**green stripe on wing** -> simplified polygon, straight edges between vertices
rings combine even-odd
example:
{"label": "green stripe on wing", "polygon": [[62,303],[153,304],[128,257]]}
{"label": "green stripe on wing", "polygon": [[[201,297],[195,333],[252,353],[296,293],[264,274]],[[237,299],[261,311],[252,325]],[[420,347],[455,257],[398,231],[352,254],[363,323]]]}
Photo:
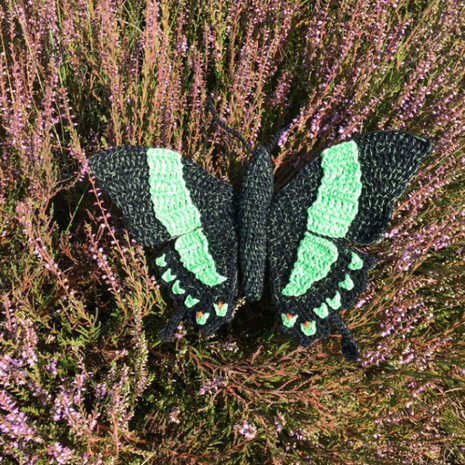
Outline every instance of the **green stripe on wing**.
{"label": "green stripe on wing", "polygon": [[333,263],[338,259],[338,251],[336,245],[326,239],[314,235],[306,231],[304,237],[301,242],[298,249],[297,260],[294,265],[287,285],[282,291],[282,295],[293,296],[303,295],[311,286],[315,282],[327,276]]}
{"label": "green stripe on wing", "polygon": [[297,260],[294,264],[289,281],[281,293],[288,296],[299,296],[305,293],[313,283],[325,277],[329,274],[331,266],[338,258],[337,247],[330,241],[313,235],[309,231],[333,238],[344,237],[358,211],[358,201],[362,190],[361,175],[361,170],[358,158],[358,148],[355,142],[352,141],[338,144],[323,151],[321,155],[321,164],[323,175],[315,202],[307,210],[307,230],[299,245],[297,256]]}
{"label": "green stripe on wing", "polygon": [[178,252],[184,267],[191,272],[204,284],[211,286],[218,285],[227,279],[216,271],[215,263],[208,247],[208,241],[202,230],[201,218],[198,209],[192,201],[189,191],[183,178],[181,155],[171,150],[154,148],[150,148],[147,152],[147,160],[149,167],[149,176],[150,192],[156,218],[167,230],[172,237],[178,236],[174,246]]}
{"label": "green stripe on wing", "polygon": [[324,174],[318,192],[317,199],[308,209],[308,215],[307,230],[333,238],[344,237],[356,215],[358,210],[358,201],[362,190],[361,175],[361,170],[358,158],[358,148],[355,142],[351,141],[338,144],[323,151],[321,155],[322,160],[321,164]]}
{"label": "green stripe on wing", "polygon": [[158,219],[173,237],[201,228],[200,213],[193,203],[189,192],[184,181],[182,170],[181,155],[170,150],[164,149],[150,148],[147,152],[147,160],[149,167],[149,180],[151,197],[157,219]]}

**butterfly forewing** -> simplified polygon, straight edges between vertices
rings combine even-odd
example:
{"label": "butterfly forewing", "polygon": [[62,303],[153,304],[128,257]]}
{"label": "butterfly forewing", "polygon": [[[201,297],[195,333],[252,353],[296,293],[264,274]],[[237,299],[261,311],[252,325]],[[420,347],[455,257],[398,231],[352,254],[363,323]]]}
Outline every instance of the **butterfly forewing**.
{"label": "butterfly forewing", "polygon": [[[322,172],[317,197],[308,210],[308,230],[316,233],[335,238],[343,238],[358,244],[372,244],[382,240],[392,216],[394,202],[404,191],[408,182],[418,170],[420,162],[430,151],[431,143],[428,139],[401,131],[378,131],[357,136],[349,141],[338,144],[323,151],[320,160]],[[314,169],[311,165],[307,169]]]}

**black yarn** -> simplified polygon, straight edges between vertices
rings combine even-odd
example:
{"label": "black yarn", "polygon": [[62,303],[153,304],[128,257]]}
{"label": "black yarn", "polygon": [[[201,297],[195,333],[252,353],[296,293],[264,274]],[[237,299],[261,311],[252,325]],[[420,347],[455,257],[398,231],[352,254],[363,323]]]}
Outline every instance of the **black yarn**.
{"label": "black yarn", "polygon": [[232,135],[236,138],[241,141],[245,148],[251,153],[254,153],[250,146],[240,134],[236,131],[228,127],[225,123],[221,121],[217,115],[212,102],[211,98],[207,95],[206,100],[207,107],[210,111],[216,123],[221,127],[227,132]]}
{"label": "black yarn", "polygon": [[359,356],[359,350],[356,342],[352,334],[338,313],[334,312],[329,315],[330,319],[342,337],[341,348],[342,348],[342,352],[346,360],[356,360]]}
{"label": "black yarn", "polygon": [[97,178],[102,189],[121,210],[126,221],[129,229],[139,242],[144,246],[149,246],[163,243],[170,239],[170,235],[156,217],[154,211],[149,189],[149,168],[147,162],[147,147],[137,146],[122,146],[103,151],[93,157],[89,162],[90,172]]}
{"label": "black yarn", "polygon": [[352,140],[356,142],[359,150],[359,157],[362,168],[362,189],[357,216],[349,228],[346,239],[354,243],[366,245],[377,243],[382,239],[392,217],[394,202],[404,191],[408,182],[416,173],[422,160],[431,149],[431,141],[424,137],[397,130],[377,131],[355,136]]}
{"label": "black yarn", "polygon": [[242,276],[242,285],[245,296],[252,301],[258,301],[262,295],[266,260],[267,226],[268,213],[273,194],[273,166],[269,154],[264,147],[258,146],[248,162],[241,184],[239,199],[239,238],[240,246],[239,253]]}
{"label": "black yarn", "polygon": [[[220,120],[214,108],[213,103],[211,98],[207,94],[206,99],[206,103],[207,107],[210,111],[216,123],[225,130],[232,135],[242,142],[246,149],[251,153],[254,153],[250,146],[241,135],[237,131],[233,130],[227,126],[224,122]],[[291,123],[279,131],[272,137],[271,141],[267,147],[265,148],[268,153],[274,148],[282,134],[289,130],[293,123]],[[308,104],[301,105],[301,108],[299,114],[305,109],[307,108]]]}

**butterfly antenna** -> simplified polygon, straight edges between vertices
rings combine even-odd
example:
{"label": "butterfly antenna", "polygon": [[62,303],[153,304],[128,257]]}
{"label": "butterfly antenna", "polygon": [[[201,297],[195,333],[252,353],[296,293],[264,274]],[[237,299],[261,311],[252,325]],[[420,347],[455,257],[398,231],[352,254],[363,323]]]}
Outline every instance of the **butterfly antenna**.
{"label": "butterfly antenna", "polygon": [[221,121],[217,115],[213,106],[213,102],[209,96],[206,96],[206,100],[207,106],[211,113],[216,123],[226,131],[230,134],[236,138],[241,141],[245,148],[251,153],[253,153],[253,151],[250,146],[245,140],[237,131],[233,130],[226,125],[223,121]]}

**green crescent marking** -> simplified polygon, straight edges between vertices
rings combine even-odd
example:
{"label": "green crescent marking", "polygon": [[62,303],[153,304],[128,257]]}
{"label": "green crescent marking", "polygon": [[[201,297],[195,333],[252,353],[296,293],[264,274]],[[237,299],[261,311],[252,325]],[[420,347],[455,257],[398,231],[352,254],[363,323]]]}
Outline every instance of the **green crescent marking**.
{"label": "green crescent marking", "polygon": [[293,296],[298,296],[304,294],[314,282],[319,280],[327,276],[333,263],[337,260],[338,256],[337,246],[331,242],[323,238],[314,235],[306,231],[304,237],[301,242],[298,249],[297,260],[294,265],[287,285],[282,291],[282,295]]}
{"label": "green crescent marking", "polygon": [[223,304],[221,308],[215,303],[213,304],[216,314],[219,316],[225,316],[227,312],[228,306],[227,302]]}
{"label": "green crescent marking", "polygon": [[308,336],[315,334],[316,330],[316,322],[314,321],[310,321],[309,323],[309,327],[307,328],[304,323],[301,323],[300,327],[303,333]]}
{"label": "green crescent marking", "polygon": [[165,258],[166,254],[163,254],[163,255],[155,259],[156,264],[160,267],[163,267],[167,265]]}
{"label": "green crescent marking", "polygon": [[190,295],[188,295],[185,300],[185,303],[186,307],[190,308],[199,302],[199,300],[195,298],[194,298]]}
{"label": "green crescent marking", "polygon": [[182,155],[168,149],[148,148],[147,153],[147,161],[149,168],[149,175],[150,193],[156,217],[172,237],[179,236],[174,245],[179,254],[184,267],[190,271],[204,284],[213,286],[224,282],[227,278],[217,273],[214,260],[209,251],[207,238],[201,229],[200,213],[192,201],[190,194],[183,177]]}
{"label": "green crescent marking", "polygon": [[185,292],[185,290],[180,287],[180,282],[179,280],[175,281],[175,282],[172,287],[172,292],[175,294],[184,294]]}
{"label": "green crescent marking", "polygon": [[291,327],[293,327],[298,317],[298,315],[293,316],[291,319],[289,319],[287,318],[287,314],[281,314],[282,318],[283,325],[290,328]]}
{"label": "green crescent marking", "polygon": [[332,299],[326,298],[326,301],[331,308],[336,309],[340,307],[341,303],[341,297],[339,293],[340,292],[336,292]]}
{"label": "green crescent marking", "polygon": [[202,313],[200,317],[196,316],[196,320],[199,325],[204,325],[206,322],[210,314],[211,313]]}
{"label": "green crescent marking", "polygon": [[352,270],[356,270],[362,268],[363,266],[363,261],[356,253],[352,251],[351,254],[351,262],[348,266],[348,268]]}
{"label": "green crescent marking", "polygon": [[170,282],[176,278],[176,275],[172,274],[171,275],[171,270],[169,267],[161,277],[165,282]]}
{"label": "green crescent marking", "polygon": [[358,211],[358,201],[362,189],[360,165],[358,159],[358,148],[354,140],[338,144],[323,151],[321,155],[322,159],[323,178],[319,187],[316,200],[308,209],[307,229],[320,234],[331,237],[344,237],[348,230]]}
{"label": "green crescent marking", "polygon": [[349,274],[346,273],[345,276],[345,280],[339,283],[338,285],[343,288],[349,290],[353,289],[354,285],[354,283]]}
{"label": "green crescent marking", "polygon": [[324,318],[328,315],[328,310],[327,306],[325,302],[323,302],[321,306],[317,308],[314,308],[313,311],[315,313],[321,318],[323,319]]}

